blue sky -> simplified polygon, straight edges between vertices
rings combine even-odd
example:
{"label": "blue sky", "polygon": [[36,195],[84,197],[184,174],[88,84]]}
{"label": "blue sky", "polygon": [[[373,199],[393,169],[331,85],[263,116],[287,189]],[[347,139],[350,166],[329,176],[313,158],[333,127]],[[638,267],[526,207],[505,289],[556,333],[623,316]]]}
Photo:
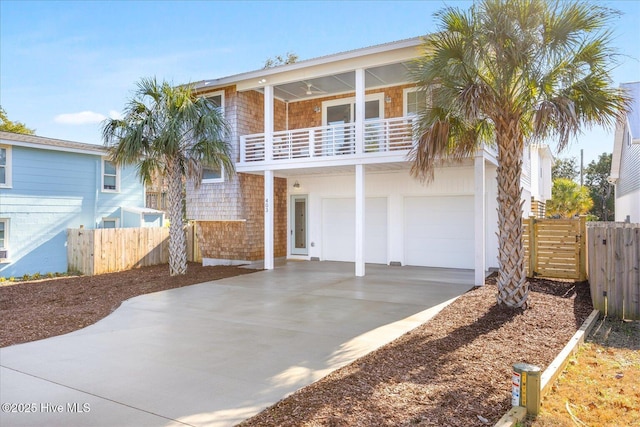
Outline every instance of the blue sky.
{"label": "blue sky", "polygon": [[[434,30],[433,13],[447,4],[467,8],[471,1],[357,1],[351,2],[269,1],[48,1],[0,0],[0,103],[11,119],[23,122],[42,136],[100,144],[100,121],[121,111],[140,77],[154,76],[177,84],[227,76],[261,68],[267,58],[292,52],[305,59],[422,35]],[[614,84],[640,80],[640,0],[599,2],[625,13],[615,21],[614,42],[622,56],[620,66],[613,72]],[[585,164],[603,152],[612,150],[613,133],[597,129],[586,133],[559,157],[578,156],[581,147],[585,152]]]}

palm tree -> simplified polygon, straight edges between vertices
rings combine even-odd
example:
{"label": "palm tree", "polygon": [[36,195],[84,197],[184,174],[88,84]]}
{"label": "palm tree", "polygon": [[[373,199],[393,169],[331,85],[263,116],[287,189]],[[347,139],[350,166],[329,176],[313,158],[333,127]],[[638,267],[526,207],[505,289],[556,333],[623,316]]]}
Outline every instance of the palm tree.
{"label": "palm tree", "polygon": [[117,164],[137,164],[139,175],[145,184],[150,183],[154,172],[168,179],[170,232],[169,261],[171,275],[185,274],[187,268],[185,235],[183,217],[183,179],[193,179],[196,184],[200,183],[204,167],[222,167],[229,176],[234,170],[228,138],[229,131],[222,112],[210,101],[202,97],[195,97],[190,86],[174,87],[166,82],[159,83],[154,79],[140,79],[134,97],[127,103],[123,119],[107,119],[102,126],[103,141],[108,148],[113,162]]}
{"label": "palm tree", "polygon": [[559,152],[584,128],[597,124],[611,127],[628,102],[626,95],[611,86],[609,74],[615,52],[609,44],[610,35],[607,26],[616,13],[601,6],[585,2],[537,0],[483,0],[465,12],[449,6],[437,13],[438,31],[424,38],[424,54],[414,65],[412,73],[418,87],[429,95],[431,102],[420,115],[415,131],[417,143],[410,155],[413,175],[424,180],[432,179],[434,166],[441,157],[460,159],[474,154],[483,142],[497,145],[499,165],[497,169],[499,248],[498,302],[508,306],[526,308],[528,288],[524,267],[524,250],[522,242],[521,171],[524,144],[557,136]]}
{"label": "palm tree", "polygon": [[573,180],[566,178],[557,178],[553,180],[552,199],[547,201],[546,206],[546,213],[548,217],[571,218],[580,215],[586,215],[593,206],[593,201],[589,194],[589,190],[586,186],[581,186]]}

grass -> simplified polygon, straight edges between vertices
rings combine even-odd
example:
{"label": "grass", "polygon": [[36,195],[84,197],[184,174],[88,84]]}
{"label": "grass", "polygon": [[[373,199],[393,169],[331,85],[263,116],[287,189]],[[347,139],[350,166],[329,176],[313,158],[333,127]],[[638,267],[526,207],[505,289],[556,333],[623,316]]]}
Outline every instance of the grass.
{"label": "grass", "polygon": [[571,359],[565,370],[553,386],[551,392],[543,399],[541,412],[535,420],[528,420],[527,425],[533,427],[568,426],[640,426],[640,352],[638,347],[640,327],[637,322],[608,321],[607,325],[603,320],[604,331],[591,342],[585,343]]}

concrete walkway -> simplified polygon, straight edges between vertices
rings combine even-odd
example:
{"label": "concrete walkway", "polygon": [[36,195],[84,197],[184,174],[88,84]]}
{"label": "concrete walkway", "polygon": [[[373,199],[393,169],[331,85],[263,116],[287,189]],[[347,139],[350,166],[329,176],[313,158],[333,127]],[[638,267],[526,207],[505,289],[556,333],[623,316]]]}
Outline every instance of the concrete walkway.
{"label": "concrete walkway", "polygon": [[137,297],[127,301],[112,314],[94,325],[66,335],[0,349],[0,426],[224,426],[233,425],[257,413],[291,393],[392,340],[427,320],[453,299],[472,287],[474,271],[367,265],[366,277],[355,278],[352,263],[316,262],[290,262],[276,269]]}

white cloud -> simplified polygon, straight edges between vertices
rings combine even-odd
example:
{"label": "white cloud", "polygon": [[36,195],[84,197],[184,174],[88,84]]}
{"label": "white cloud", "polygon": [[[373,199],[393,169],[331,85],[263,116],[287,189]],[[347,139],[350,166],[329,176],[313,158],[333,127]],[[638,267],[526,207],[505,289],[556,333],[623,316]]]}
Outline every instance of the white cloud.
{"label": "white cloud", "polygon": [[119,120],[123,118],[123,115],[119,112],[114,110],[110,110],[109,113],[109,118],[116,120]]}
{"label": "white cloud", "polygon": [[99,123],[107,118],[102,114],[90,111],[84,111],[77,113],[69,113],[57,115],[53,120],[57,123],[75,125],[90,124]]}

